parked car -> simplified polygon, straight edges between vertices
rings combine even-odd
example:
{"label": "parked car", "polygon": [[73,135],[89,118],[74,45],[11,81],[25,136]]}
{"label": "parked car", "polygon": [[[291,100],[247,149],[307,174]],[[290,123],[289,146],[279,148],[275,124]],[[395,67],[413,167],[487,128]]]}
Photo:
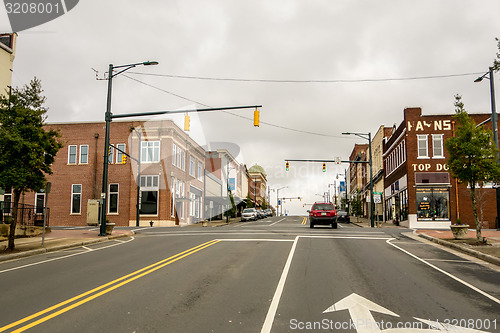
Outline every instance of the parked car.
{"label": "parked car", "polygon": [[259,218],[261,219],[266,218],[266,216],[265,212],[261,209],[257,209],[257,213],[259,214]]}
{"label": "parked car", "polygon": [[349,214],[346,211],[340,210],[338,211],[337,212],[337,222],[341,222],[350,223],[350,218]]}
{"label": "parked car", "polygon": [[263,212],[265,212],[266,216],[271,217],[272,217],[272,210],[271,209],[267,209]]}
{"label": "parked car", "polygon": [[331,227],[335,229],[337,228],[337,213],[333,204],[328,202],[326,203],[320,202],[318,203],[314,203],[310,211],[308,209],[309,217],[310,228],[314,228],[315,224],[326,225],[331,224]]}
{"label": "parked car", "polygon": [[245,208],[242,213],[241,216],[241,221],[255,220],[259,219],[257,210],[254,208]]}

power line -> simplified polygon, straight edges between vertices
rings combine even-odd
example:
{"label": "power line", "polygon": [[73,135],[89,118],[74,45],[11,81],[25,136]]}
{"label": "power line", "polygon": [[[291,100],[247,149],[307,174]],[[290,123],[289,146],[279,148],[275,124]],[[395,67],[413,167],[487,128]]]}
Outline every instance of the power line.
{"label": "power line", "polygon": [[[122,76],[134,81],[150,87],[171,95],[185,100],[194,103],[207,107],[211,107],[211,106],[185,97],[174,93],[164,89],[158,87],[137,79],[131,77],[123,73]],[[268,122],[260,121],[260,123],[269,126],[286,130],[307,134],[325,137],[340,138],[342,136],[337,136],[302,130],[287,127],[274,124]],[[241,118],[254,122],[252,118],[247,117],[227,111],[221,111],[224,113]]]}
{"label": "power line", "polygon": [[193,103],[208,107],[212,107],[203,103],[199,102],[193,100],[174,93],[147,83],[131,77],[125,74],[122,74],[122,76],[134,81],[161,91],[171,95],[185,100]]}
{"label": "power line", "polygon": [[324,80],[294,80],[264,79],[229,78],[206,77],[198,76],[190,76],[167,74],[161,74],[138,72],[128,72],[132,74],[150,76],[182,79],[201,80],[222,81],[245,82],[275,83],[352,83],[375,82],[402,81],[437,79],[478,75],[483,74],[483,72],[453,74],[439,75],[392,78],[358,79],[346,79]]}

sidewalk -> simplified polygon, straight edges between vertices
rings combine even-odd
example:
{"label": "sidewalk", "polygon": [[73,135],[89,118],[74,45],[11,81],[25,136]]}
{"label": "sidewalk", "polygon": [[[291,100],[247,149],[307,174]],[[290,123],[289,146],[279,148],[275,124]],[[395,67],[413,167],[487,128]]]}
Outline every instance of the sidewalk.
{"label": "sidewalk", "polygon": [[[476,231],[470,228],[467,234],[468,239],[463,240],[455,240],[451,231],[452,230],[436,230],[432,229],[426,230],[421,229],[414,231],[415,234],[423,238],[444,246],[460,251],[475,257],[500,266],[500,231],[495,229],[483,229],[481,233],[483,238],[486,239],[486,244],[482,245],[475,245],[476,235]],[[365,218],[358,218],[358,222],[356,222],[356,217],[351,217],[351,221],[352,223],[361,227],[370,228],[370,220]],[[379,227],[386,228],[399,228],[391,223],[381,223]]]}
{"label": "sidewalk", "polygon": [[235,217],[237,218],[229,218],[228,223],[225,218],[223,220],[203,221],[198,223],[186,225],[181,227],[218,227],[239,222],[241,222],[241,218],[239,217]]}
{"label": "sidewalk", "polygon": [[31,237],[27,238],[17,238],[15,241],[15,248],[12,252],[7,249],[9,241],[2,238],[0,242],[0,261],[10,260],[42,253],[55,251],[78,246],[87,245],[119,238],[132,236],[135,232],[128,230],[122,230],[114,228],[112,235],[104,236],[99,236],[99,230],[80,229],[72,230],[53,230],[45,235],[44,245],[42,248],[42,236]]}
{"label": "sidewalk", "polygon": [[[68,230],[54,229],[45,235],[44,246],[42,246],[42,236],[23,238],[17,238],[15,241],[15,249],[11,252],[7,250],[8,246],[8,240],[4,238],[0,238],[0,262],[43,253],[61,250],[69,248],[97,243],[119,238],[128,237],[134,235],[134,232],[130,230],[122,230],[114,228],[112,234],[107,236],[99,236],[99,230],[81,229]],[[206,227],[218,227],[228,225],[225,219],[221,220],[207,221]],[[188,225],[181,227],[188,227],[193,228],[205,226],[202,222]],[[241,218],[230,218],[229,224],[240,222]]]}

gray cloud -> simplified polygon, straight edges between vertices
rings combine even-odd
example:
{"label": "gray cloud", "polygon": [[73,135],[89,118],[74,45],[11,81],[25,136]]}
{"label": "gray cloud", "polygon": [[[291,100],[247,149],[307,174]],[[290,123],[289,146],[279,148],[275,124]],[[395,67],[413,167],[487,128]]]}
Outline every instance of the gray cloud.
{"label": "gray cloud", "polygon": [[[496,44],[494,38],[500,35],[499,2],[494,0],[423,0],[414,2],[391,0],[294,1],[290,0],[148,1],[147,5],[136,1],[105,1],[87,0],[78,4],[71,12],[42,26],[19,33],[13,79],[15,85],[23,85],[35,75],[42,80],[49,109],[49,121],[103,120],[106,97],[106,81],[98,81],[92,68],[98,70],[101,79],[110,62],[117,65],[149,60],[159,60],[160,66],[136,68],[134,72],[229,78],[300,80],[350,80],[428,76],[486,71],[495,58]],[[375,132],[381,124],[390,125],[401,123],[404,106],[421,106],[424,113],[453,113],[453,95],[461,93],[467,109],[472,112],[489,112],[489,89],[486,83],[473,83],[475,76],[420,80],[340,83],[269,83],[191,80],[128,74],[132,78],[210,106],[224,106],[262,104],[261,120],[277,125],[334,136],[328,137],[305,134],[264,125],[254,129],[251,121],[223,113],[212,113],[199,115],[207,141],[230,141],[240,146],[248,166],[258,163],[271,169],[269,180],[271,187],[290,185],[282,194],[308,196],[308,200],[321,199],[312,193],[332,182],[338,172],[329,166],[327,174],[313,172],[315,166],[308,166],[309,174],[285,175],[274,172],[283,167],[285,158],[322,158],[347,157],[357,139],[340,136],[343,131]],[[193,103],[119,75],[113,83],[113,113],[176,109]],[[303,213],[302,202],[286,204],[292,213]],[[236,112],[251,119],[251,110]]]}

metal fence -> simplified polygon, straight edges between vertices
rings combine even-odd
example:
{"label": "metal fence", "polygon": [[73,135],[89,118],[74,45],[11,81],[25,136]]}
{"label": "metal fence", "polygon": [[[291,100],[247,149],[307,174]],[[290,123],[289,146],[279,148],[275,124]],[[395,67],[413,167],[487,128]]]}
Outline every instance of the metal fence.
{"label": "metal fence", "polygon": [[[22,225],[33,226],[43,226],[44,216],[44,208],[46,209],[46,226],[49,226],[50,208],[41,206],[37,206],[19,203],[18,207],[17,216],[17,223]],[[13,203],[8,201],[0,202],[0,223],[9,223],[12,221]]]}

